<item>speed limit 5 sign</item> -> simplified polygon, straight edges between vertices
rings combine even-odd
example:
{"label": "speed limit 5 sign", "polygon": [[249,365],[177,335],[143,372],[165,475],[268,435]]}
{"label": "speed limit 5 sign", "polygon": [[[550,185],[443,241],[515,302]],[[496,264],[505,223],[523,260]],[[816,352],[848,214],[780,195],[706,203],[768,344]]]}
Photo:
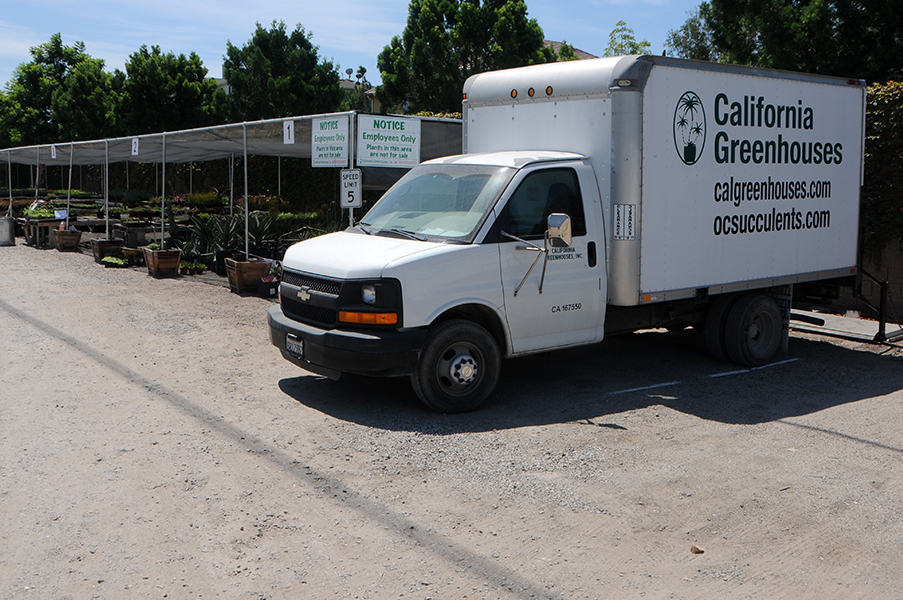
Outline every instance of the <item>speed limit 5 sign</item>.
{"label": "speed limit 5 sign", "polygon": [[362,206],[362,177],[360,169],[343,169],[340,173],[340,199],[342,208],[358,208]]}

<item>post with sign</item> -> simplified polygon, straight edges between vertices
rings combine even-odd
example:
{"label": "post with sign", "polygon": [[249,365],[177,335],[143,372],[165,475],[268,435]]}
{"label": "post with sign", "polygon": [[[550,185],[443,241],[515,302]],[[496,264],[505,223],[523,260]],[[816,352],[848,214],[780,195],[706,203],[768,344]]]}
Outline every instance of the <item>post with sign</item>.
{"label": "post with sign", "polygon": [[353,209],[362,207],[362,175],[360,169],[342,169],[340,172],[340,198],[341,206],[349,209],[349,225],[354,226]]}

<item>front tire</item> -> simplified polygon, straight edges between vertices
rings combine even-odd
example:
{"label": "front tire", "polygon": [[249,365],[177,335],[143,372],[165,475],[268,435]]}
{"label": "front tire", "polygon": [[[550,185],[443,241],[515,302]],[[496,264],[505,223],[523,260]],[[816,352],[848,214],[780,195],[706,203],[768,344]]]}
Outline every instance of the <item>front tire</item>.
{"label": "front tire", "polygon": [[501,364],[501,354],[497,343],[485,328],[473,322],[464,320],[453,320],[441,323],[432,330],[411,378],[412,387],[421,401],[432,410],[450,413],[464,412],[476,409],[486,401],[497,385]]}

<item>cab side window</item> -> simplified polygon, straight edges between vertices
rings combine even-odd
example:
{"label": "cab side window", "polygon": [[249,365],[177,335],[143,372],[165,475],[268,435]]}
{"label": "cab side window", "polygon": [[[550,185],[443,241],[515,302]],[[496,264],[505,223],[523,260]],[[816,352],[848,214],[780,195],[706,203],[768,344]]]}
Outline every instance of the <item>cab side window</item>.
{"label": "cab side window", "polygon": [[[565,213],[571,217],[573,235],[578,236],[586,235],[585,219],[577,176],[573,169],[560,168],[542,170],[531,173],[523,180],[505,206],[498,221],[501,230],[524,239],[541,239],[546,229],[546,220],[550,213]],[[503,238],[498,241],[508,241]]]}

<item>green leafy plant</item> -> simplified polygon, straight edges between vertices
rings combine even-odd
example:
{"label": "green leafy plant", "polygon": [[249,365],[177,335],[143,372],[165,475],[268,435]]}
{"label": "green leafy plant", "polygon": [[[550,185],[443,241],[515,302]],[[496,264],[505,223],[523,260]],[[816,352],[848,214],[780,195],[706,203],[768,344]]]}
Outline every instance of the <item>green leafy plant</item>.
{"label": "green leafy plant", "polygon": [[24,212],[26,216],[33,218],[54,218],[55,216],[54,210],[51,208],[43,208],[30,209],[26,209]]}
{"label": "green leafy plant", "polygon": [[114,267],[120,268],[128,266],[128,261],[122,258],[117,257],[113,256],[106,256],[100,260],[104,265]]}

